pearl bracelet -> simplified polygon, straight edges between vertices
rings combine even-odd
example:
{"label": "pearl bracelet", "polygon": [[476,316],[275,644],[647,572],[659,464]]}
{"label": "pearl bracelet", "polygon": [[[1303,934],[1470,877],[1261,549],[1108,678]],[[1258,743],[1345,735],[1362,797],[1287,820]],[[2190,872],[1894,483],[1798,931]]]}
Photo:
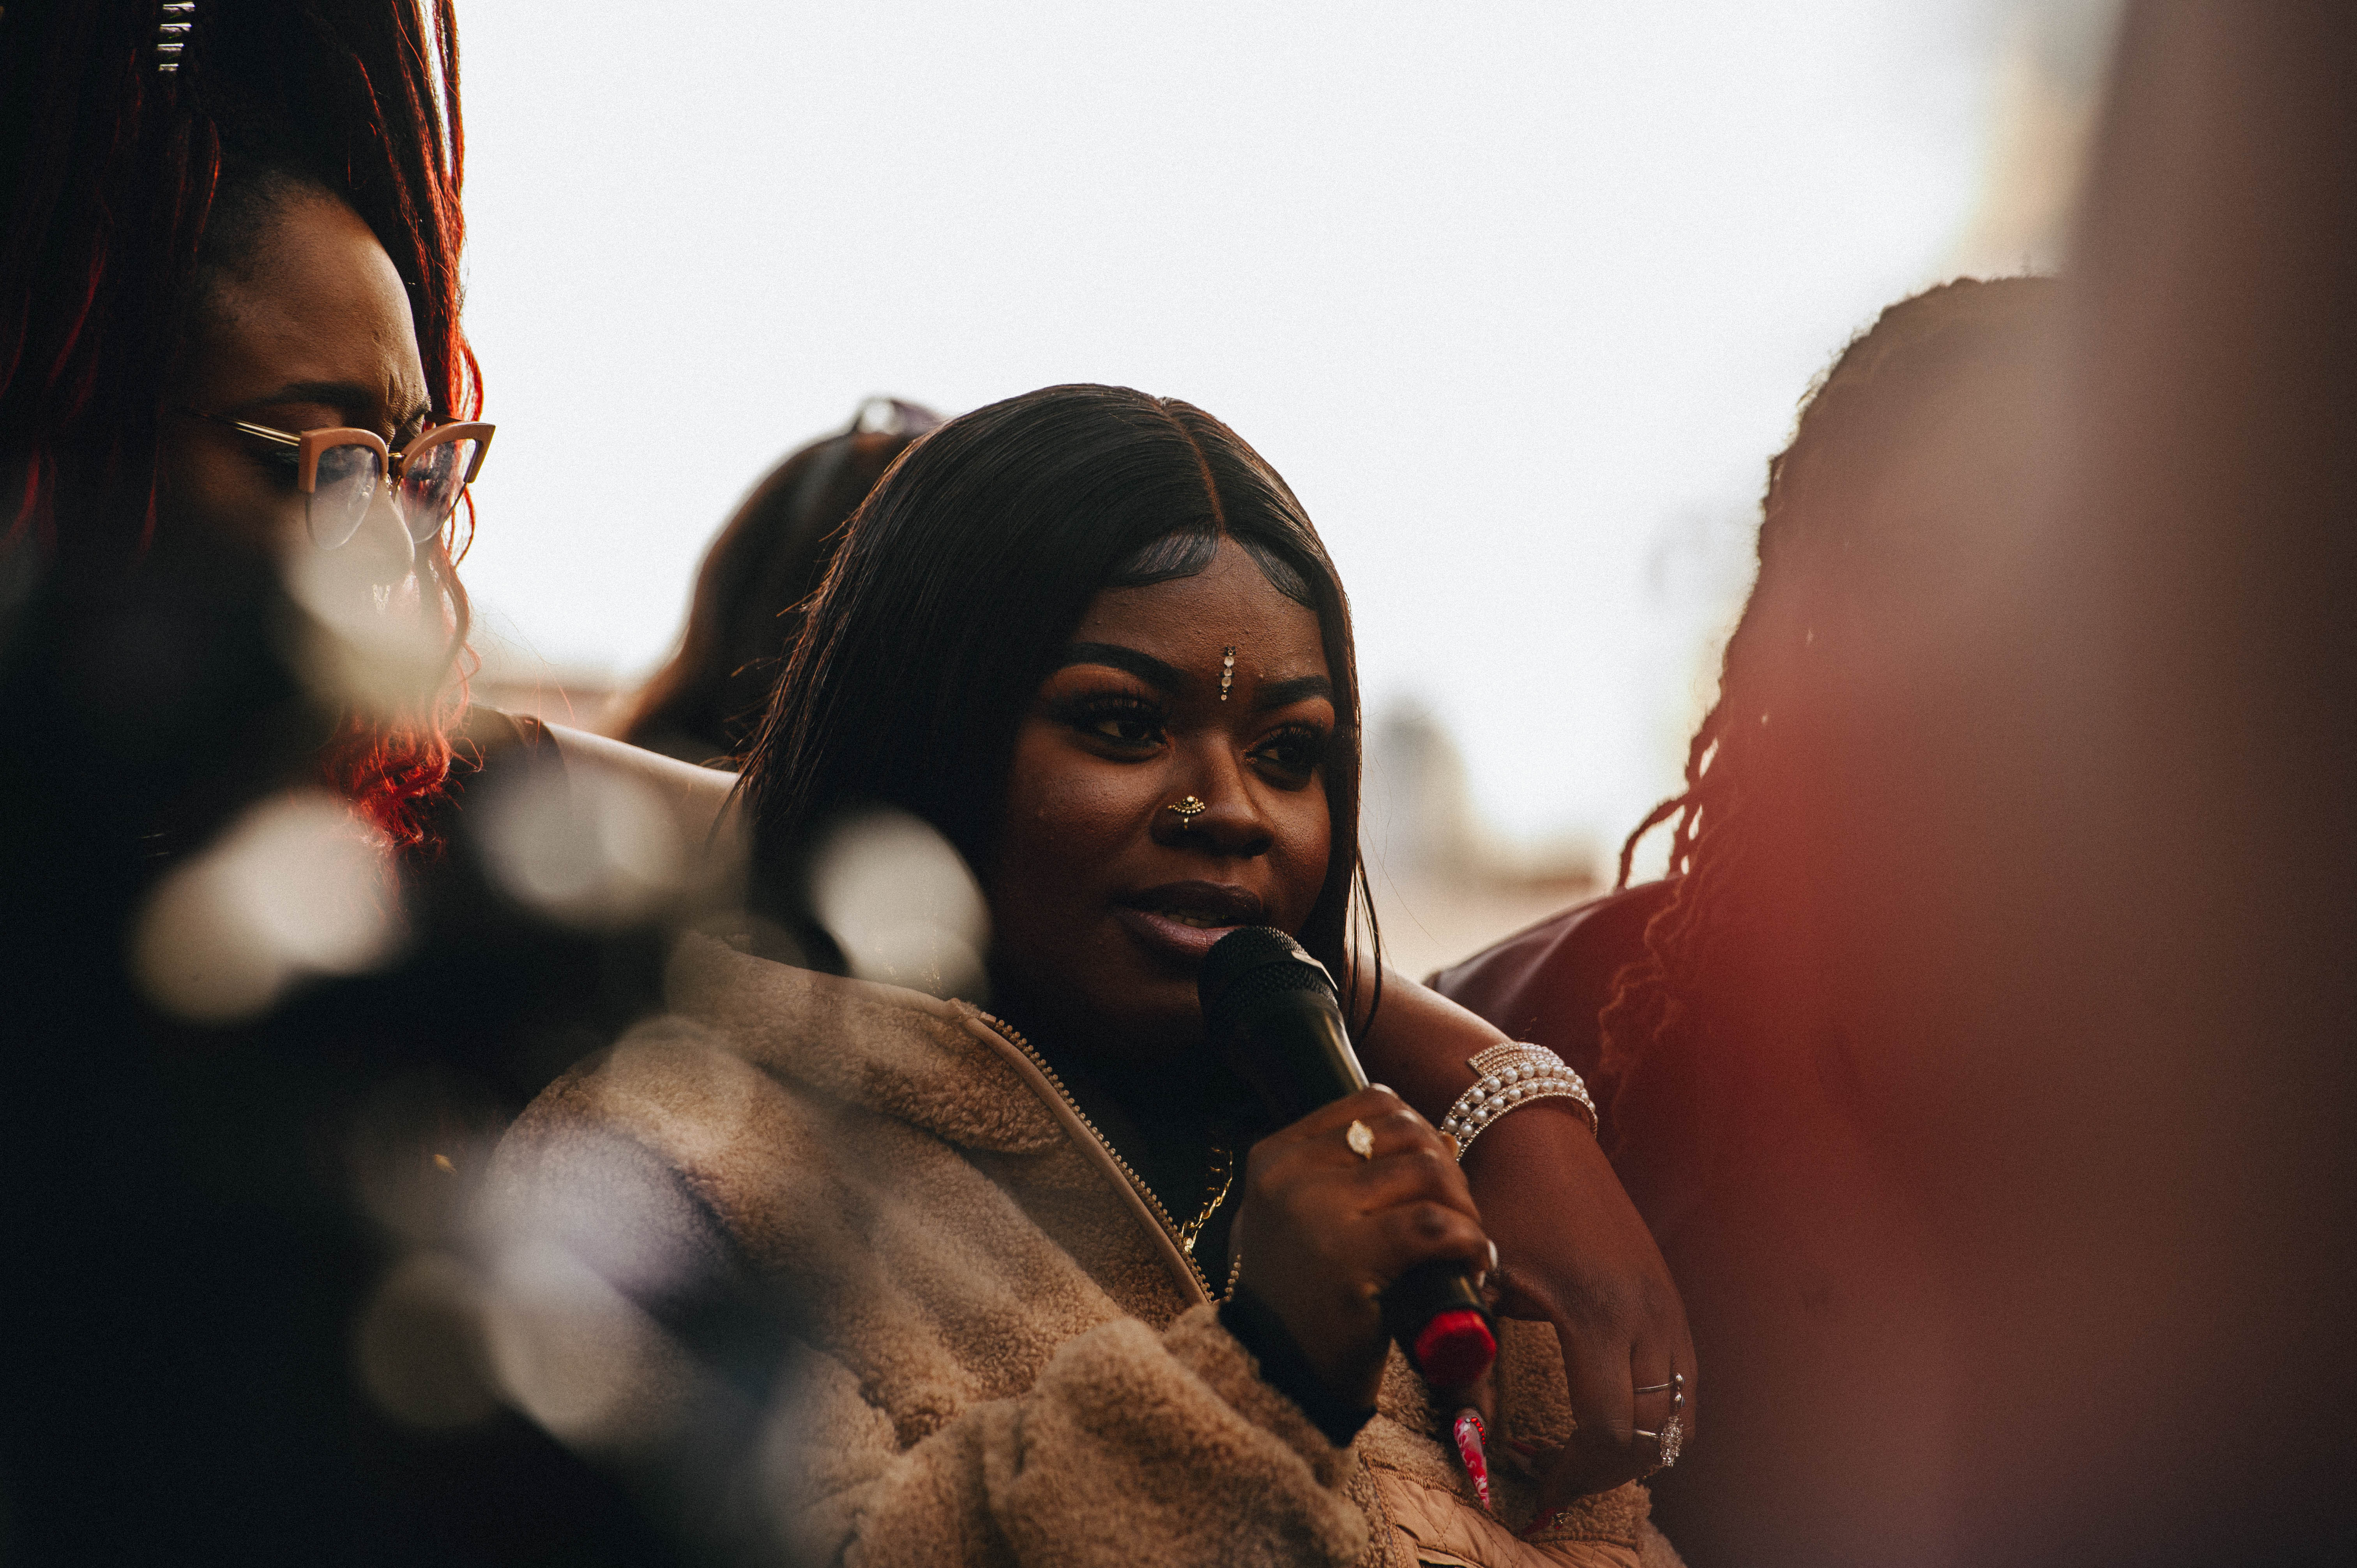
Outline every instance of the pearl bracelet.
{"label": "pearl bracelet", "polygon": [[1576,1100],[1586,1113],[1593,1134],[1598,1124],[1598,1112],[1583,1079],[1553,1051],[1529,1043],[1508,1043],[1489,1047],[1468,1060],[1480,1079],[1458,1098],[1437,1129],[1455,1139],[1459,1160],[1483,1129],[1496,1119],[1521,1105],[1540,1099],[1557,1097]]}

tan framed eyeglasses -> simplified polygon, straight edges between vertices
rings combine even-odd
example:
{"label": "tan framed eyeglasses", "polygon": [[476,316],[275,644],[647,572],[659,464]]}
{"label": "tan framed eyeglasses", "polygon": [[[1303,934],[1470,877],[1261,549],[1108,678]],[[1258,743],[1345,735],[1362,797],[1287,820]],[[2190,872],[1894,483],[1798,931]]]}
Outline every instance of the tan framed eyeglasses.
{"label": "tan framed eyeglasses", "polygon": [[185,408],[183,413],[294,451],[297,489],[306,496],[307,526],[315,545],[330,551],[350,542],[389,476],[395,503],[413,542],[425,543],[440,530],[479,470],[495,430],[493,424],[466,421],[427,428],[395,453],[373,432],[347,426],[293,432]]}

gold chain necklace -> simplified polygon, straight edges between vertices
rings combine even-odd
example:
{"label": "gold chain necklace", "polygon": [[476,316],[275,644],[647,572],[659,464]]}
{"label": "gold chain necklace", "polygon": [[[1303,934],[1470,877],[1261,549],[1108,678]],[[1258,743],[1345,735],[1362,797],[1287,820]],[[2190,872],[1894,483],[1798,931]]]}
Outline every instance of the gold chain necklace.
{"label": "gold chain necklace", "polygon": [[1177,1236],[1181,1250],[1191,1261],[1197,1241],[1202,1230],[1230,1194],[1234,1181],[1236,1162],[1233,1149],[1225,1143],[1218,1143],[1212,1147],[1210,1180],[1211,1191],[1207,1201],[1194,1219],[1178,1228]]}

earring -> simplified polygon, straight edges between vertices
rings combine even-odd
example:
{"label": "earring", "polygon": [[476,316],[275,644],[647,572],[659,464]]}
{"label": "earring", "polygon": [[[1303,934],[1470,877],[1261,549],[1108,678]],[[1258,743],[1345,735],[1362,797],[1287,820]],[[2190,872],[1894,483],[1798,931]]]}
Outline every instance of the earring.
{"label": "earring", "polygon": [[1193,794],[1189,794],[1178,801],[1166,806],[1164,810],[1176,813],[1185,822],[1191,823],[1191,820],[1208,810],[1208,804]]}
{"label": "earring", "polygon": [[1236,649],[1232,644],[1223,648],[1222,665],[1219,693],[1220,700],[1224,703],[1229,697],[1233,679]]}

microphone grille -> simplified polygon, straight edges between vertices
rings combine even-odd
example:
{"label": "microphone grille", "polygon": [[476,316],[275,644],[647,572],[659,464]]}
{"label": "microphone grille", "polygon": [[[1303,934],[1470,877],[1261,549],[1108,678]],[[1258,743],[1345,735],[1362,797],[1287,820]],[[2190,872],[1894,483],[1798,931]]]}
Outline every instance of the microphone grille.
{"label": "microphone grille", "polygon": [[1231,932],[1210,950],[1199,972],[1199,995],[1208,1033],[1215,1039],[1222,1037],[1240,1013],[1254,1003],[1279,993],[1319,991],[1339,1005],[1339,995],[1329,972],[1286,933],[1267,927],[1245,927]]}

